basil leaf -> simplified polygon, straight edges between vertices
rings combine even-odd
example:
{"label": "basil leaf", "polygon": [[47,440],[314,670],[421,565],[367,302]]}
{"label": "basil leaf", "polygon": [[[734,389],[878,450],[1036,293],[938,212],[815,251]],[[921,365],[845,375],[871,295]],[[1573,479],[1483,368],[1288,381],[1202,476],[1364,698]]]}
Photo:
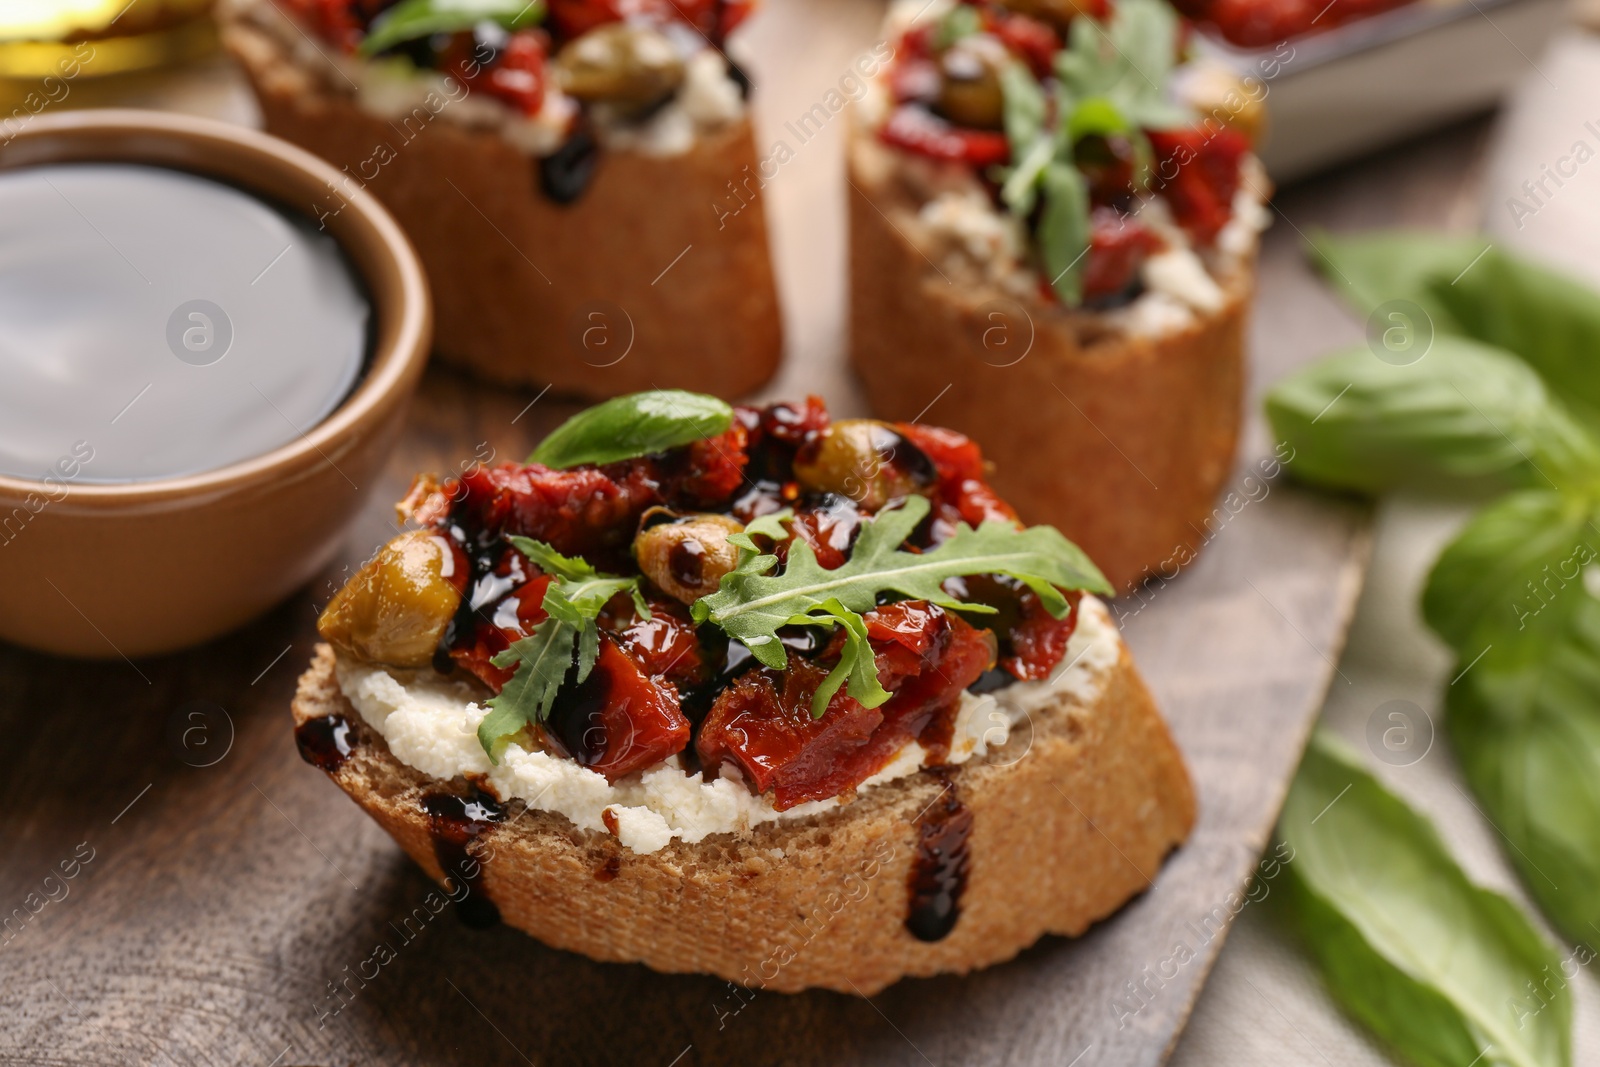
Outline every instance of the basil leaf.
{"label": "basil leaf", "polygon": [[1485,686],[1476,666],[1447,691],[1447,730],[1464,775],[1508,845],[1506,857],[1520,872],[1525,887],[1557,929],[1572,940],[1591,944],[1600,925],[1600,717],[1593,695],[1600,690],[1600,605],[1586,595],[1581,606],[1566,619],[1565,631],[1549,645],[1546,663],[1521,675],[1527,700],[1517,712],[1507,703],[1494,703],[1485,690],[1504,686]]}
{"label": "basil leaf", "polygon": [[1588,596],[1583,584],[1583,569],[1596,559],[1600,538],[1588,500],[1537,487],[1505,496],[1479,512],[1442,552],[1427,580],[1421,604],[1426,623],[1464,659],[1470,661],[1489,648],[1474,671],[1480,678],[1539,666],[1548,656],[1552,642],[1565,632],[1569,617]]}
{"label": "basil leaf", "polygon": [[1477,235],[1455,236],[1419,231],[1392,230],[1340,238],[1323,231],[1313,231],[1307,251],[1322,269],[1326,279],[1342,292],[1364,317],[1380,305],[1391,300],[1406,299],[1420,304],[1435,320],[1434,327],[1441,332],[1456,332],[1449,311],[1429,294],[1434,280],[1440,278],[1447,284],[1461,274],[1488,246],[1487,240]]}
{"label": "basil leaf", "polygon": [[1415,363],[1399,367],[1380,360],[1364,346],[1334,354],[1276,384],[1268,393],[1265,408],[1275,433],[1294,448],[1296,476],[1327,486],[1373,492],[1404,485],[1547,484],[1546,477],[1558,481],[1600,464],[1600,447],[1555,398],[1533,370],[1510,354],[1458,337],[1436,336],[1428,353]]}
{"label": "basil leaf", "polygon": [[[1511,900],[1468,881],[1428,822],[1370,776],[1342,746],[1320,733],[1311,743],[1285,806],[1279,832],[1294,854],[1287,867],[1300,926],[1333,995],[1354,1016],[1413,1062],[1444,1067],[1565,1067],[1571,1063],[1572,994],[1564,987],[1546,993],[1548,976],[1560,973],[1560,959]],[[1532,999],[1529,988],[1539,988],[1548,1003]]]}
{"label": "basil leaf", "polygon": [[359,48],[360,55],[371,56],[387,50],[401,43],[439,33],[451,33],[469,30],[484,21],[491,21],[513,31],[540,23],[545,12],[544,0],[403,0],[377,17]]}
{"label": "basil leaf", "polygon": [[1054,161],[1045,166],[1041,179],[1045,207],[1038,223],[1037,239],[1046,276],[1059,299],[1068,306],[1076,306],[1082,298],[1082,279],[1090,238],[1090,210],[1087,184],[1081,172],[1070,164]]}
{"label": "basil leaf", "polygon": [[1600,925],[1600,703],[1600,604],[1584,585],[1583,572],[1595,561],[1600,540],[1588,501],[1551,491],[1529,490],[1505,498],[1479,514],[1444,552],[1430,576],[1422,601],[1428,624],[1454,647],[1461,658],[1447,696],[1448,729],[1464,773],[1509,846],[1507,857],[1519,869],[1527,888],[1559,930],[1574,939],[1589,939]]}
{"label": "basil leaf", "polygon": [[1429,290],[1462,333],[1512,351],[1531,364],[1563,398],[1585,406],[1588,414],[1600,413],[1600,321],[1600,293],[1558,272],[1520,260],[1495,248],[1453,282],[1435,275]]}
{"label": "basil leaf", "polygon": [[1342,238],[1315,234],[1311,250],[1329,276],[1364,314],[1389,300],[1406,299],[1418,304],[1433,317],[1436,330],[1464,335],[1508,350],[1532,365],[1565,399],[1583,406],[1586,416],[1600,416],[1600,365],[1591,357],[1600,346],[1600,294],[1578,280],[1507,254],[1481,236],[1459,237],[1416,232],[1396,231]]}
{"label": "basil leaf", "polygon": [[664,451],[723,433],[733,424],[733,410],[727,403],[715,397],[678,390],[658,390],[617,397],[590,408],[570,418],[547,437],[527,460],[560,470],[584,464],[605,464]]}

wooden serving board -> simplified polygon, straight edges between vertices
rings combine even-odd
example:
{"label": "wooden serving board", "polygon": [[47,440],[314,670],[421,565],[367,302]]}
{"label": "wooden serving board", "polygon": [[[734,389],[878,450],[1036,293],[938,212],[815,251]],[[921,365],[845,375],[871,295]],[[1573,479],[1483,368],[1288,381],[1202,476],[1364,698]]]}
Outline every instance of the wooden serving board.
{"label": "wooden serving board", "polygon": [[[1255,415],[1228,502],[1204,557],[1180,578],[1123,605],[1125,632],[1199,783],[1200,828],[1143,896],[1075,942],[1050,937],[1012,962],[971,977],[906,981],[870,1001],[832,994],[736,993],[712,978],[661,976],[634,965],[605,965],[546,948],[511,929],[474,930],[425,906],[431,885],[368,818],[295,753],[286,706],[315,640],[314,616],[344,572],[392,532],[389,506],[417,470],[450,471],[487,451],[517,458],[573,408],[432,371],[416,400],[407,432],[337,566],[312,588],[244,630],[189,653],[139,662],[62,660],[0,647],[0,1064],[638,1064],[671,1067],[718,1064],[1160,1064],[1184,1024],[1263,846],[1336,661],[1364,569],[1366,511],[1259,475],[1272,446]],[[759,74],[763,142],[786,139],[797,152],[765,189],[789,319],[790,361],[773,395],[820,391],[840,414],[862,411],[842,362],[843,236],[840,117],[800,146],[784,125],[823,100],[873,33],[881,9],[862,0],[776,0],[748,37],[749,66]],[[1251,397],[1295,365],[1361,332],[1303,266],[1297,247],[1309,227],[1471,222],[1481,126],[1469,125],[1284,194],[1264,251]],[[142,83],[143,98],[201,111],[245,114],[236,79],[221,68],[170,93]],[[928,383],[929,421],[937,423],[939,383]]]}

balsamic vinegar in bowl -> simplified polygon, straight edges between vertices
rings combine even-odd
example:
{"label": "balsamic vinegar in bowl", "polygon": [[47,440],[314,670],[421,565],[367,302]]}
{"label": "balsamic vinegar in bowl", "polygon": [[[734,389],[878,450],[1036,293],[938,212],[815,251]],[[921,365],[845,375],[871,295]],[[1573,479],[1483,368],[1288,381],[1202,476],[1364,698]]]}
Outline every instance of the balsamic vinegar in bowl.
{"label": "balsamic vinegar in bowl", "polygon": [[143,481],[214,470],[290,443],[331,414],[352,390],[367,358],[370,308],[363,286],[334,239],[303,217],[285,212],[252,194],[202,176],[133,163],[64,163],[0,172],[0,408],[0,474],[32,479],[51,474],[86,484]]}

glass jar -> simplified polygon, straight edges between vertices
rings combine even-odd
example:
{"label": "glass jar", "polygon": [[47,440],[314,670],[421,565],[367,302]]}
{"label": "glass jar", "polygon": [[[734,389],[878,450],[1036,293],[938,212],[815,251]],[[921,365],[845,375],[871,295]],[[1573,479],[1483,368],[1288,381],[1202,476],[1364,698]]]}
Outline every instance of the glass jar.
{"label": "glass jar", "polygon": [[26,81],[106,75],[146,69],[196,58],[216,48],[216,29],[209,15],[213,0],[0,0],[0,79]]}

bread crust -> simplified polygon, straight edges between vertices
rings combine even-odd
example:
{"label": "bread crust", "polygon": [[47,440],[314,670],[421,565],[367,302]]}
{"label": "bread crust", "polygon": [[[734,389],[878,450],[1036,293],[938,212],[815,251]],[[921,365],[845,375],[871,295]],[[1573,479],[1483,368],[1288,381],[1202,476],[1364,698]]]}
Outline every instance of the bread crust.
{"label": "bread crust", "polygon": [[1083,548],[1119,590],[1128,590],[1153,572],[1171,574],[1191,560],[1212,532],[1214,500],[1231,467],[1241,423],[1247,314],[1254,283],[1253,262],[1223,281],[1226,302],[1218,313],[1156,338],[1097,329],[1097,316],[1005,294],[993,285],[952,284],[908,235],[919,204],[874,153],[884,151],[858,128],[850,154],[851,358],[875,414],[892,419],[916,418],[948,382],[955,385],[938,399],[937,422],[975,438],[995,466],[991,485],[1031,524],[1052,524]]}
{"label": "bread crust", "polygon": [[[233,22],[223,36],[254,87],[268,130],[346,169],[394,214],[418,250],[432,286],[436,315],[436,351],[441,358],[494,382],[553,387],[556,393],[598,398],[653,388],[677,387],[735,397],[753,392],[774,375],[781,355],[781,327],[762,204],[735,213],[719,210],[729,187],[758,162],[748,116],[700,139],[685,155],[662,158],[626,151],[604,151],[591,185],[572,205],[558,205],[541,192],[537,160],[490,131],[466,128],[443,117],[393,123],[375,117],[295,63],[272,36],[249,23]],[[339,206],[335,190],[325,204],[305,205],[318,214]]]}
{"label": "bread crust", "polygon": [[[1173,741],[1124,647],[1097,700],[1087,704],[1064,693],[1001,747],[942,776],[926,771],[866,790],[852,803],[803,821],[763,824],[741,835],[717,834],[693,845],[676,840],[654,854],[634,854],[608,833],[579,830],[562,815],[507,805],[507,820],[480,836],[471,848],[482,865],[482,891],[496,904],[504,921],[549,944],[605,961],[638,961],[660,971],[711,973],[742,984],[789,993],[815,986],[867,996],[904,977],[966,972],[1011,958],[1046,933],[1077,935],[1150,885],[1165,855],[1188,835],[1195,821],[1194,791]],[[380,735],[366,725],[338,688],[331,648],[320,645],[292,703],[296,726],[323,715],[344,715],[358,740],[354,753],[329,776],[373,817],[433,879],[444,878],[420,799],[431,791],[469,792],[468,782],[432,780],[395,759]],[[970,876],[953,931],[941,941],[921,942],[907,932],[908,877],[918,844],[917,816],[942,800],[947,781],[972,815]]]}

